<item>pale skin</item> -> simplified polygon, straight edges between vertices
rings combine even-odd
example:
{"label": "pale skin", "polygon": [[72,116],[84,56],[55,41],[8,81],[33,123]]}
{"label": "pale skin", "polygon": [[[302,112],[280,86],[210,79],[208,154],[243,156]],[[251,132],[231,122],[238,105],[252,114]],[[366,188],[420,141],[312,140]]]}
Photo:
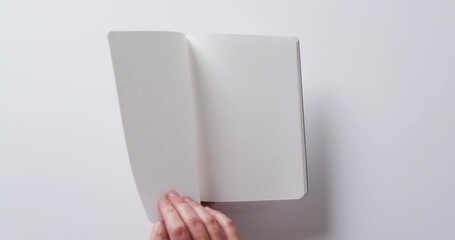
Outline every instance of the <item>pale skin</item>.
{"label": "pale skin", "polygon": [[151,235],[150,240],[239,240],[239,234],[232,220],[228,218],[225,214],[211,208],[203,206],[188,196],[182,196],[173,190],[170,190],[157,205],[164,220],[154,224]]}

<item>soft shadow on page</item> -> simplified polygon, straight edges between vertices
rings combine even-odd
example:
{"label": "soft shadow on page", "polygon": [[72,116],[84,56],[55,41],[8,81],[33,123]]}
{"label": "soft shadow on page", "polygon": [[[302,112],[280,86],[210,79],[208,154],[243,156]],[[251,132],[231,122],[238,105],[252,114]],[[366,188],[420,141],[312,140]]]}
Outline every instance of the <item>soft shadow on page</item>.
{"label": "soft shadow on page", "polygon": [[[194,109],[195,119],[195,125],[194,123],[196,138],[198,179],[200,195],[204,195],[204,192],[215,192],[214,185],[214,179],[216,179],[215,172],[213,171],[208,171],[205,169],[213,169],[213,163],[207,160],[212,158],[206,148],[208,141],[203,133],[203,126],[206,124],[204,116],[203,108],[201,108],[202,102],[201,98],[199,97],[204,90],[203,86],[197,83],[197,79],[200,78],[200,73],[201,72],[197,71],[198,67],[197,62],[194,51],[191,47],[189,42],[187,38],[186,42],[187,52],[187,56],[189,64],[190,83],[191,83],[193,94]],[[203,196],[198,196],[203,200]],[[202,174],[203,170],[205,174]]]}
{"label": "soft shadow on page", "polygon": [[254,239],[271,240],[283,239],[290,240],[298,240],[323,239],[329,233],[330,227],[330,191],[328,183],[328,164],[329,158],[327,154],[329,146],[328,131],[325,118],[324,107],[319,105],[313,107],[312,115],[305,111],[306,136],[308,179],[309,189],[307,194],[302,198],[298,200],[271,201],[259,202],[225,203],[215,203],[214,208],[224,212],[233,219],[241,235],[242,239],[250,240]]}

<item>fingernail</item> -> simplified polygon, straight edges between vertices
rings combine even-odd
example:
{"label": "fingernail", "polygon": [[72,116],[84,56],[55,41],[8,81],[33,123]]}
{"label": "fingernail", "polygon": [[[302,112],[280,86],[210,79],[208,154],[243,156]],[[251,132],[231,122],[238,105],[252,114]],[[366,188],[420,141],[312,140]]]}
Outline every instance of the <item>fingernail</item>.
{"label": "fingernail", "polygon": [[184,195],[183,200],[188,203],[194,202],[194,201],[191,197],[187,196],[185,196]]}
{"label": "fingernail", "polygon": [[172,190],[168,191],[167,195],[168,193],[168,196],[173,197],[178,197],[179,195],[175,190]]}

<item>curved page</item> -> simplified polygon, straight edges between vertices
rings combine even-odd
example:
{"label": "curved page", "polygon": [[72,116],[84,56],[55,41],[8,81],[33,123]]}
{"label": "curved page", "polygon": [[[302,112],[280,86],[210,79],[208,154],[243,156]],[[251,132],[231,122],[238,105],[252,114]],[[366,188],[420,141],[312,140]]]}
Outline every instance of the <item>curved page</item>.
{"label": "curved page", "polygon": [[196,151],[195,121],[192,88],[189,76],[189,66],[185,36],[179,33],[163,32],[110,32],[109,39],[124,129],[131,164],[138,190],[149,219],[153,222],[160,219],[157,207],[157,202],[169,188],[175,189],[181,193],[199,199]]}

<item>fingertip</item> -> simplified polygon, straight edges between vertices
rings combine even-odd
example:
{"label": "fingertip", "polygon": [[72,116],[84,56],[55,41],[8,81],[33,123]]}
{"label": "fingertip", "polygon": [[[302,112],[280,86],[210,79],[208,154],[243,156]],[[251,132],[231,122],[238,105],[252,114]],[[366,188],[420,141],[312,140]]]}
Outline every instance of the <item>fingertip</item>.
{"label": "fingertip", "polygon": [[170,189],[172,190],[170,190],[165,194],[169,197],[178,197],[180,196],[178,192],[176,190]]}
{"label": "fingertip", "polygon": [[184,202],[191,204],[200,204],[194,200],[194,199],[189,196],[184,196],[181,198],[185,201]]}
{"label": "fingertip", "polygon": [[166,207],[170,205],[170,202],[165,198],[161,199],[158,203],[159,207]]}

